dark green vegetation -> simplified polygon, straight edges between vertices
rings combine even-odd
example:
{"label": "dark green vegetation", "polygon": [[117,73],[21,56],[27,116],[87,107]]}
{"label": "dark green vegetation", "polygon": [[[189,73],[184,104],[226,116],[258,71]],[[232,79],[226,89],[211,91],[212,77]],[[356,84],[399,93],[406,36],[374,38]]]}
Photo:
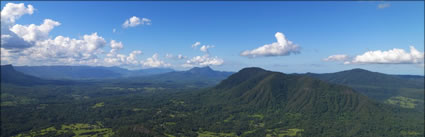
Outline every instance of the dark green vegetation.
{"label": "dark green vegetation", "polygon": [[[389,75],[376,72],[373,72],[361,69],[354,69],[335,73],[319,74],[307,73],[307,75],[332,83],[338,84],[345,85],[352,88],[361,93],[373,99],[377,100],[381,102],[388,102],[389,99],[398,97],[411,98],[417,101],[411,102],[415,104],[412,109],[424,112],[424,76],[400,75]],[[391,103],[396,105],[398,103]]]}
{"label": "dark green vegetation", "polygon": [[118,78],[124,77],[128,77],[145,76],[165,73],[174,71],[173,69],[167,68],[156,68],[136,70],[129,70],[117,67],[107,67],[75,66],[16,66],[15,69],[20,72],[30,75],[46,79],[71,79],[75,80],[92,79]]}
{"label": "dark green vegetation", "polygon": [[[255,137],[264,136],[387,136],[424,136],[424,112],[382,103],[373,100],[348,87],[341,85],[332,84],[304,75],[286,74],[268,71],[258,68],[246,68],[234,74],[217,84],[213,81],[219,81],[216,76],[224,73],[214,71],[209,68],[195,68],[188,71],[178,73],[171,72],[169,77],[162,73],[156,77],[151,76],[147,79],[142,77],[136,78],[88,81],[72,81],[68,84],[45,83],[41,84],[20,84],[20,81],[30,81],[25,77],[18,79],[18,83],[8,80],[10,75],[2,75],[1,92],[1,136],[7,137],[12,136],[115,136],[120,137],[135,136],[251,136]],[[406,98],[391,98],[393,102],[404,102],[408,107],[413,100]],[[197,87],[207,87],[201,89]]]}

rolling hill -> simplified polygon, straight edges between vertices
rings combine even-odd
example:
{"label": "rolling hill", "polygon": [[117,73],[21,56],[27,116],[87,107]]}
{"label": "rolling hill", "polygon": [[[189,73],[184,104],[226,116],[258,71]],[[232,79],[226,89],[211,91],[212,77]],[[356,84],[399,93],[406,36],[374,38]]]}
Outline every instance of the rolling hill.
{"label": "rolling hill", "polygon": [[[413,132],[423,135],[423,130],[417,127],[423,127],[423,113],[413,111],[395,107],[374,101],[352,89],[346,86],[330,83],[304,75],[289,74],[267,71],[260,68],[245,68],[226,79],[216,86],[205,91],[195,94],[195,98],[199,97],[199,102],[205,111],[202,115],[209,120],[215,120],[219,119],[223,120],[230,119],[234,121],[238,124],[242,124],[244,120],[252,119],[253,116],[261,119],[256,128],[254,124],[244,123],[254,127],[246,127],[250,131],[241,132],[241,134],[253,134],[253,136],[270,136],[277,135],[279,130],[297,129],[302,131],[304,136],[403,136],[400,132],[400,127],[405,127]],[[221,127],[222,130],[229,128],[235,130],[241,130],[233,128],[235,125],[218,122],[207,127]],[[213,132],[219,132],[218,129]]]}
{"label": "rolling hill", "polygon": [[[350,70],[333,73],[320,74],[308,73],[306,75],[326,81],[331,83],[343,85],[350,87],[363,94],[373,99],[383,102],[387,102],[395,99],[400,103],[408,103],[418,110],[424,111],[424,103],[424,76],[400,75],[391,75],[360,69],[353,69]],[[406,100],[400,100],[397,98],[402,98]]]}

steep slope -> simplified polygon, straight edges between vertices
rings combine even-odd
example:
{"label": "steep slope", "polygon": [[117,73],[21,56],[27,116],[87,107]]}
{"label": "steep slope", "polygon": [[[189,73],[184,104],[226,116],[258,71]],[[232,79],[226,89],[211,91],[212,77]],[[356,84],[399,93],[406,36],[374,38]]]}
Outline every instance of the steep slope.
{"label": "steep slope", "polygon": [[256,106],[260,108],[271,107],[284,107],[290,111],[291,109],[309,111],[319,108],[317,105],[333,105],[331,106],[324,106],[333,110],[344,109],[351,110],[362,109],[364,104],[375,104],[374,102],[369,100],[367,97],[357,93],[348,87],[332,84],[306,76],[289,75],[277,72],[266,71],[260,68],[246,68],[224,80],[209,92],[215,96],[214,100],[221,99],[226,102],[232,104],[248,104],[251,106],[249,107]]}
{"label": "steep slope", "polygon": [[[415,112],[408,110],[396,108],[388,105],[376,102],[348,87],[330,83],[303,75],[290,75],[277,72],[266,71],[260,68],[245,68],[224,80],[218,85],[208,90],[195,95],[199,97],[199,102],[204,110],[201,115],[205,115],[206,121],[213,121],[219,119],[227,122],[230,118],[233,123],[243,124],[243,122],[250,119],[254,121],[255,117],[260,118],[260,123],[254,124],[253,127],[244,127],[251,130],[245,134],[255,133],[255,136],[276,135],[275,130],[292,129],[299,129],[304,131],[302,135],[311,136],[401,136],[400,127],[404,127],[420,134],[423,134],[422,126],[423,122],[423,113]],[[211,125],[213,127],[230,128],[234,130],[242,130],[233,128],[235,125],[217,122]],[[215,129],[208,126],[203,128]],[[263,127],[258,130],[258,126]]]}
{"label": "steep slope", "polygon": [[43,83],[41,79],[36,77],[31,76],[23,74],[23,73],[15,71],[15,70],[12,65],[2,65],[1,68],[1,82],[4,83],[12,83],[25,84],[27,85],[32,84],[36,84]]}
{"label": "steep slope", "polygon": [[75,82],[69,81],[62,81],[46,80],[36,77],[32,76],[16,71],[12,65],[2,65],[1,68],[1,83],[5,83],[21,85],[30,86],[34,85],[51,84],[61,84],[59,85],[67,84],[71,84]]}

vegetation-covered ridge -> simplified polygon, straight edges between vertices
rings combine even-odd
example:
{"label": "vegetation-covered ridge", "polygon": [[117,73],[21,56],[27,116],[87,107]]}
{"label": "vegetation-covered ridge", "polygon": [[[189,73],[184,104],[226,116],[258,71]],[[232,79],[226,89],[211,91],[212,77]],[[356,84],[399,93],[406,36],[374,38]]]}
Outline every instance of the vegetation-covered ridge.
{"label": "vegetation-covered ridge", "polygon": [[43,136],[63,136],[104,135],[120,137],[143,136],[240,136],[247,137],[270,136],[388,136],[392,137],[411,136],[424,136],[424,113],[398,106],[397,103],[411,106],[412,98],[394,97],[386,104],[375,101],[346,86],[333,84],[304,75],[282,73],[269,71],[259,68],[245,68],[231,75],[217,85],[209,88],[187,87],[188,83],[167,84],[160,82],[119,81],[112,80],[92,82],[88,84],[55,84],[55,82],[44,84],[19,83],[1,81],[1,136],[6,137],[22,135]]}

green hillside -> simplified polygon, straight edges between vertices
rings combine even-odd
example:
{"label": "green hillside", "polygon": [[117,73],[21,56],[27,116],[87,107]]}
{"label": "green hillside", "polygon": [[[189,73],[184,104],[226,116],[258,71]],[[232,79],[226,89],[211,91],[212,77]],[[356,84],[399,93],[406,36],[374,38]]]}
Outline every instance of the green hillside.
{"label": "green hillside", "polygon": [[314,77],[331,83],[344,85],[350,87],[363,94],[373,99],[377,100],[381,102],[388,102],[391,98],[402,97],[417,100],[413,102],[415,105],[414,109],[421,111],[425,110],[424,109],[424,76],[395,75],[391,75],[360,69],[354,69],[335,73],[319,74],[307,73],[308,76]]}
{"label": "green hillside", "polygon": [[[239,136],[243,137],[308,136],[367,136],[385,136],[389,137],[418,136],[424,136],[424,113],[410,109],[416,100],[400,97],[391,98],[387,104],[372,100],[349,87],[330,83],[304,75],[286,74],[264,70],[260,68],[245,68],[223,80],[218,85],[208,88],[187,88],[175,87],[161,83],[137,83],[137,79],[130,84],[119,80],[96,81],[89,84],[49,85],[50,84],[24,85],[1,82],[1,136],[7,137],[14,136],[111,136],[119,137],[152,136],[175,136],[226,137]],[[394,104],[405,106],[397,108]],[[181,72],[187,74],[196,72]]]}

